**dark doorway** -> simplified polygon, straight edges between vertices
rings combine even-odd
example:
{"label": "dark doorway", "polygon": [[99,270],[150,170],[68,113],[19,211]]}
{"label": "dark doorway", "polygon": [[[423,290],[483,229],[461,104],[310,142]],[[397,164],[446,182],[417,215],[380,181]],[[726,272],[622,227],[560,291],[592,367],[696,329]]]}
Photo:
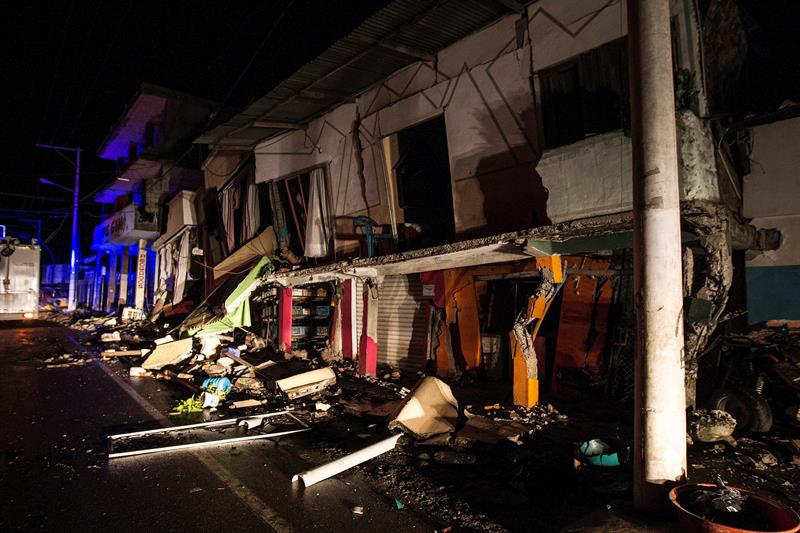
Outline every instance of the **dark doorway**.
{"label": "dark doorway", "polygon": [[405,222],[421,225],[420,245],[431,246],[453,242],[455,235],[454,213],[446,132],[444,118],[440,116],[431,120],[401,131],[397,134],[399,154],[399,159],[395,166],[399,207],[403,209]]}

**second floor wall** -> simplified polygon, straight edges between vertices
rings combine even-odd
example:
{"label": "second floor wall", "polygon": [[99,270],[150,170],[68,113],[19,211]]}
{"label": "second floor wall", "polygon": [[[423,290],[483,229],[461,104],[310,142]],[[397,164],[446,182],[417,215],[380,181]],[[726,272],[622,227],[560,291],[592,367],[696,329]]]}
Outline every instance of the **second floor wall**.
{"label": "second floor wall", "polygon": [[[326,169],[330,214],[337,219],[337,232],[348,226],[346,219],[365,214],[382,224],[410,222],[430,226],[452,224],[453,239],[485,235],[631,209],[630,140],[625,134],[624,111],[627,107],[627,58],[624,51],[625,3],[600,0],[563,1],[545,0],[529,5],[523,19],[512,14],[437,53],[435,61],[420,61],[403,69],[360,95],[354,102],[343,104],[301,128],[263,142],[256,147],[256,182],[270,182],[320,168]],[[685,178],[699,182],[683,186],[685,198],[717,200],[712,137],[701,120],[681,116],[681,127],[688,124],[686,154],[693,162]],[[572,93],[551,76],[553,72],[579,76],[571,80],[589,101],[615,107],[605,113],[610,119],[594,121],[576,142],[562,145],[554,141],[567,116],[545,121],[543,103],[558,100],[567,111],[581,106],[580,100],[565,100]],[[690,2],[673,1],[673,48],[676,69],[698,70],[696,25]],[[452,209],[451,221],[423,215],[420,210]],[[435,168],[443,150],[446,178],[424,168]],[[416,161],[411,146],[432,152]],[[699,108],[704,108],[702,86],[698,86]],[[614,69],[609,67],[608,57],[616,57]],[[419,195],[409,194],[413,189],[424,189]],[[440,143],[444,150],[430,149]]]}

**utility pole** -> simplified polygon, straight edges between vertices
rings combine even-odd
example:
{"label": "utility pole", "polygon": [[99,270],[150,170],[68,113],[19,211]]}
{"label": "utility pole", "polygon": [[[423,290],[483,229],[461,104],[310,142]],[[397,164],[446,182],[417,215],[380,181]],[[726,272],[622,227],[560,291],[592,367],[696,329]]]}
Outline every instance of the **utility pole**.
{"label": "utility pole", "polygon": [[666,490],[686,477],[685,403],[683,353],[682,270],[679,185],[670,27],[669,0],[628,0],[628,32],[633,168],[634,294],[636,325],[634,424],[634,505],[638,510],[655,511],[667,506]]}
{"label": "utility pole", "polygon": [[[81,148],[77,147],[69,147],[41,144],[36,144],[35,147],[54,150],[75,166],[74,182],[74,186],[71,190],[73,197],[73,214],[70,259],[70,280],[68,298],[68,311],[72,311],[76,308],[78,267],[80,260],[80,241],[78,212],[80,176],[81,172]],[[75,152],[75,158],[74,162],[72,161],[63,154],[64,151]],[[45,179],[44,183],[48,183]]]}

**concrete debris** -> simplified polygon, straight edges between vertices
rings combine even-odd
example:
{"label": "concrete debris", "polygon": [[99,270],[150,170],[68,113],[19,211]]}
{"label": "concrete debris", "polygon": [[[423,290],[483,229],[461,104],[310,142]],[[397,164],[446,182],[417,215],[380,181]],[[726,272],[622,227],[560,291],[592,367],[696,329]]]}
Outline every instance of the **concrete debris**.
{"label": "concrete debris", "polygon": [[175,340],[172,336],[173,335],[166,335],[166,336],[156,339],[153,342],[157,345],[163,344],[169,342],[171,342]]}
{"label": "concrete debris", "polygon": [[100,341],[105,343],[116,342],[121,342],[121,335],[119,331],[108,333],[103,333],[100,338]]}
{"label": "concrete debris", "polygon": [[296,375],[276,381],[275,385],[288,399],[292,400],[319,392],[336,383],[336,375],[331,367],[326,367]]}
{"label": "concrete debris", "polygon": [[474,454],[467,453],[451,450],[439,450],[434,452],[432,458],[436,463],[448,465],[471,465],[476,463],[477,459]]}
{"label": "concrete debris", "polygon": [[379,421],[383,421],[396,413],[400,407],[402,402],[400,400],[380,401],[375,401],[368,399],[356,401],[340,400],[345,413],[354,416]]}
{"label": "concrete debris", "polygon": [[729,413],[719,410],[695,410],[690,414],[690,418],[688,426],[689,435],[695,441],[707,443],[722,441],[726,442],[732,446],[736,447],[736,441],[732,436],[737,424],[736,420]]}
{"label": "concrete debris", "polygon": [[502,440],[507,439],[517,444],[522,444],[521,437],[534,431],[535,427],[531,425],[511,420],[504,421],[491,419],[485,416],[474,415],[465,410],[467,417],[467,423],[456,432],[456,445],[467,446],[479,443],[495,445]]}
{"label": "concrete debris", "polygon": [[174,365],[192,356],[193,338],[188,338],[157,345],[153,351],[143,363],[142,367],[149,370],[157,370],[162,368],[167,365]]}
{"label": "concrete debris", "polygon": [[265,398],[269,395],[266,387],[260,379],[253,377],[244,376],[239,378],[234,382],[232,392],[241,394],[257,398]]}
{"label": "concrete debris", "polygon": [[75,366],[81,366],[91,362],[91,358],[77,356],[68,353],[63,355],[49,357],[42,360],[42,368],[52,369],[55,368],[63,368]]}
{"label": "concrete debris", "polygon": [[150,372],[141,367],[131,367],[129,370],[129,375],[132,377],[139,377],[150,376],[151,374]]}
{"label": "concrete debris", "polygon": [[229,369],[234,366],[235,362],[234,360],[229,357],[223,356],[224,357],[219,357],[217,360],[217,364]]}

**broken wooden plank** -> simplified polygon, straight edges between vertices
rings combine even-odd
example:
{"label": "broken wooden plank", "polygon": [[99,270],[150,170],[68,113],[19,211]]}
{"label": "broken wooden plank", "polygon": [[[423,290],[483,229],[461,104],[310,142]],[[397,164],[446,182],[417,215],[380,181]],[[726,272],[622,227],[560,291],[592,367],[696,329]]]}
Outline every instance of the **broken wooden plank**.
{"label": "broken wooden plank", "polygon": [[247,408],[256,407],[260,406],[264,404],[263,400],[248,399],[244,400],[235,401],[230,404],[230,409],[240,409]]}
{"label": "broken wooden plank", "polygon": [[101,357],[143,357],[147,355],[150,351],[149,349],[142,349],[138,350],[106,350],[100,353]]}

